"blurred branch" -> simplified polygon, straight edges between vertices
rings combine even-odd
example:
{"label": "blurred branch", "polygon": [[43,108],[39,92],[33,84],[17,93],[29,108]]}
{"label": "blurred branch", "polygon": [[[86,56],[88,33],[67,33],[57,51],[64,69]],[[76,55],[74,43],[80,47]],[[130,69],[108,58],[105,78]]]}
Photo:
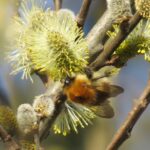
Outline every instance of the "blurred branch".
{"label": "blurred branch", "polygon": [[114,38],[110,38],[106,43],[105,42],[104,49],[96,59],[95,61],[90,64],[90,66],[93,70],[97,70],[101,68],[107,60],[108,60],[115,50],[125,39],[132,31],[134,28],[139,22],[142,18],[139,14],[138,12],[128,21],[126,20],[121,23],[119,32],[117,34]]}
{"label": "blurred branch", "polygon": [[83,27],[87,16],[88,14],[89,8],[92,1],[93,0],[83,0],[81,7],[78,14],[77,13],[76,20],[77,22],[79,27]]}
{"label": "blurred branch", "polygon": [[145,89],[141,95],[138,102],[135,105],[129,114],[127,118],[122,125],[115,135],[110,144],[108,145],[107,150],[115,150],[119,148],[123,143],[126,140],[130,137],[131,133],[132,130],[134,126],[142,114],[146,109],[148,105],[150,102],[150,78],[148,82],[148,83]]}
{"label": "blurred branch", "polygon": [[60,8],[61,10],[62,4],[62,0],[53,0],[54,2],[55,9],[57,12]]}
{"label": "blurred branch", "polygon": [[18,145],[13,139],[1,125],[0,126],[0,136],[4,142],[5,144],[6,142],[7,148],[9,150],[20,150],[20,149]]}
{"label": "blurred branch", "polygon": [[10,101],[8,97],[8,95],[4,89],[0,88],[0,104],[10,106]]}

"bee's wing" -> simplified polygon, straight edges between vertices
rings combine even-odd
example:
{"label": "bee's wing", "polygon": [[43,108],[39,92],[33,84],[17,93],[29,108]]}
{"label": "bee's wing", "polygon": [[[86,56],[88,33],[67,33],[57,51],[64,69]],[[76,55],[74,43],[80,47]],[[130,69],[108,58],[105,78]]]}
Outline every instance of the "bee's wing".
{"label": "bee's wing", "polygon": [[109,102],[110,101],[106,101],[100,104],[101,105],[91,107],[91,110],[98,116],[104,118],[112,118],[114,115],[114,111],[112,107]]}
{"label": "bee's wing", "polygon": [[124,92],[124,89],[122,87],[115,85],[110,85],[110,95],[111,97],[115,97]]}
{"label": "bee's wing", "polygon": [[96,81],[93,85],[97,90],[100,94],[103,93],[107,94],[107,98],[111,97],[115,97],[124,92],[124,89],[121,87],[117,85],[113,85],[107,82],[100,82],[96,83]]}

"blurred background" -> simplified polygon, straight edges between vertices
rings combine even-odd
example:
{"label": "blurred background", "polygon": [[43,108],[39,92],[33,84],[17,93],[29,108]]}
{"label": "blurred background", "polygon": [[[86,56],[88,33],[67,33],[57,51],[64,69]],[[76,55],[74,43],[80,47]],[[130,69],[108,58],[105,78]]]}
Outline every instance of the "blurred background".
{"label": "blurred background", "polygon": [[[79,129],[79,134],[73,133],[65,137],[60,135],[55,135],[52,133],[43,143],[43,145],[46,145],[46,150],[104,150],[111,140],[115,133],[127,116],[132,107],[143,90],[145,86],[148,79],[149,69],[150,64],[144,61],[143,57],[138,56],[129,61],[125,67],[123,67],[118,76],[114,80],[118,85],[122,86],[125,90],[125,92],[116,98],[112,100],[115,110],[115,117],[111,119],[104,119],[100,118],[94,121],[93,124],[84,129]],[[16,7],[17,0],[0,0],[0,95],[1,103],[10,104],[13,108],[15,112],[19,104],[24,103],[32,103],[32,99],[36,96],[42,94],[45,90],[43,85],[39,78],[35,75],[33,76],[34,84],[29,80],[21,80],[21,73],[16,76],[10,76],[11,68],[6,59],[7,52],[4,48],[5,44],[5,39],[4,35],[10,20],[11,16],[16,13],[17,5]],[[150,107],[144,113],[136,125],[132,133],[131,138],[124,143],[120,149],[121,150],[149,150],[150,145],[149,141],[150,137]],[[95,23],[98,18],[102,15],[106,8],[106,4],[105,0],[93,0],[85,25],[84,30],[86,34],[89,31]],[[68,8],[72,10],[77,13],[80,7],[82,0],[63,0],[63,8]],[[53,8],[53,0],[48,0],[47,7]],[[0,145],[2,146],[2,143]],[[3,147],[0,148],[3,149]]]}

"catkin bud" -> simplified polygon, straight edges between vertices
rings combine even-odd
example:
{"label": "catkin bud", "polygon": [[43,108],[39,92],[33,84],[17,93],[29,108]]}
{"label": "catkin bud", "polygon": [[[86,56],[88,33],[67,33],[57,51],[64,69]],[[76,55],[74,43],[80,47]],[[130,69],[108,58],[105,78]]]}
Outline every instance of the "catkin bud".
{"label": "catkin bud", "polygon": [[46,95],[39,95],[41,96],[37,96],[34,101],[33,106],[34,109],[37,114],[40,118],[44,118],[51,117],[53,114],[55,107],[54,103],[51,98],[50,96]]}
{"label": "catkin bud", "polygon": [[21,150],[36,150],[36,146],[34,142],[27,140],[21,140],[20,142]]}
{"label": "catkin bud", "polygon": [[111,10],[111,12],[113,16],[111,17],[115,18],[119,16],[128,16],[132,15],[131,10],[130,4],[130,0],[106,0],[107,2],[107,8],[110,12]]}
{"label": "catkin bud", "polygon": [[20,131],[24,134],[29,134],[35,132],[38,128],[37,120],[38,122],[38,120],[35,112],[33,108],[30,104],[21,104],[18,108],[17,115],[17,119]]}
{"label": "catkin bud", "polygon": [[149,17],[150,19],[150,0],[135,0],[135,5],[137,10],[140,14],[142,16],[148,19]]}
{"label": "catkin bud", "polygon": [[14,135],[12,134],[16,133],[17,129],[18,129],[17,120],[15,115],[11,109],[12,108],[10,108],[7,106],[0,106],[0,124],[9,134]]}
{"label": "catkin bud", "polygon": [[68,9],[61,9],[57,12],[59,17],[63,19],[65,17],[69,15],[70,17],[71,18],[75,20],[75,16],[74,12]]}

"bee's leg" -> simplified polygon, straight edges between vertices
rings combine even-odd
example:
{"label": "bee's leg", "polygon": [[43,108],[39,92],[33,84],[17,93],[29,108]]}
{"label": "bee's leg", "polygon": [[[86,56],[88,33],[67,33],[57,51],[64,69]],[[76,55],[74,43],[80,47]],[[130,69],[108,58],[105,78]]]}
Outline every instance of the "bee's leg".
{"label": "bee's leg", "polygon": [[110,96],[110,95],[108,91],[101,91],[97,90],[96,93],[96,99],[95,104],[92,105],[99,105],[105,102]]}
{"label": "bee's leg", "polygon": [[87,67],[83,69],[85,70],[84,71],[88,78],[91,79],[92,79],[93,75],[93,71],[88,67]]}

